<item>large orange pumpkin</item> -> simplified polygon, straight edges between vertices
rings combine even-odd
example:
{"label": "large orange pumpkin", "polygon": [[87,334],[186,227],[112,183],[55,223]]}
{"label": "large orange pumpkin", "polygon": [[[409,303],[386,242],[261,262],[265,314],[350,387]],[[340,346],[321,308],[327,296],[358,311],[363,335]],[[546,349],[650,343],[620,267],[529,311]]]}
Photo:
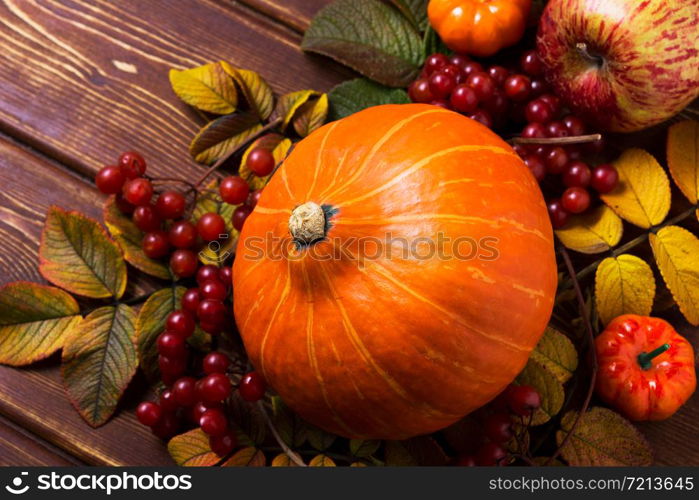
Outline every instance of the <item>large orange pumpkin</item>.
{"label": "large orange pumpkin", "polygon": [[492,399],[518,374],[541,335],[551,313],[557,278],[551,228],[544,200],[530,171],[506,143],[480,123],[434,106],[411,104],[374,107],[326,125],[302,140],[271,179],[243,229],[233,270],[235,318],[250,357],[256,368],[290,407],[316,426],[346,437],[401,439],[442,429]]}

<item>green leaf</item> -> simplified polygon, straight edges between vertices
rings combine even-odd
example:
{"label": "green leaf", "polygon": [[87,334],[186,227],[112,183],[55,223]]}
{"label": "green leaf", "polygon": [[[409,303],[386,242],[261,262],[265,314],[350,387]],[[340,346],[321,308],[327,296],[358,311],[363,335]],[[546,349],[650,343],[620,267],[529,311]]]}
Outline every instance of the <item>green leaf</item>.
{"label": "green leaf", "polygon": [[328,114],[328,94],[323,94],[316,100],[312,101],[308,101],[299,108],[293,121],[294,129],[301,137],[305,137],[324,124]]}
{"label": "green leaf", "polygon": [[168,443],[167,448],[169,453],[178,466],[195,467],[212,466],[219,462],[220,458],[211,450],[209,443],[209,436],[204,433],[201,429],[197,428],[186,433],[173,437]]}
{"label": "green leaf", "polygon": [[73,404],[84,419],[94,427],[104,424],[114,412],[119,399],[136,371],[138,364],[136,349],[135,313],[128,305],[101,307],[91,313],[74,329],[63,350],[62,371],[64,385]]}
{"label": "green leaf", "polygon": [[221,466],[225,467],[264,467],[266,464],[266,458],[263,452],[255,447],[251,446],[242,449],[237,452],[227,461]]}
{"label": "green leaf", "polygon": [[173,69],[169,73],[170,82],[175,93],[186,103],[200,110],[216,114],[227,114],[232,113],[236,110],[237,102],[237,93],[234,83],[219,63],[210,63],[202,66],[182,71]]}
{"label": "green leaf", "polygon": [[349,444],[350,446],[350,451],[353,456],[360,458],[369,457],[376,453],[378,449],[382,442],[378,440],[372,440],[352,439]]}
{"label": "green leaf", "polygon": [[55,206],[50,206],[43,230],[39,252],[40,263],[39,268],[42,275],[50,282],[73,293],[93,298],[121,297],[125,289],[127,281],[126,267],[121,251],[115,242],[111,240],[98,222],[78,212],[67,212]]}
{"label": "green leaf", "polygon": [[320,10],[314,18],[304,36],[302,48],[307,51],[314,52],[328,56],[358,71],[367,77],[386,85],[396,87],[405,87],[415,79],[419,72],[422,55],[422,42],[418,32],[407,19],[395,9],[379,0],[337,0]]}
{"label": "green leaf", "polygon": [[135,268],[149,275],[163,279],[172,279],[173,277],[167,264],[161,261],[152,259],[146,256],[142,248],[142,241],[144,233],[136,227],[131,218],[123,214],[116,205],[114,196],[110,196],[105,202],[103,210],[103,216],[104,222],[111,235],[120,247],[124,255],[125,260]]}
{"label": "green leaf", "polygon": [[319,451],[324,451],[328,449],[335,441],[338,437],[314,426],[309,425],[307,433],[308,440],[312,447]]}
{"label": "green leaf", "polygon": [[[618,414],[606,408],[594,407],[584,414],[580,419],[573,433],[561,449],[561,456],[572,466],[647,466],[652,464],[652,453],[646,440],[634,426]],[[556,441],[560,447],[576,420],[578,412],[572,411],[565,414],[561,422],[561,429],[556,434]]]}
{"label": "green leaf", "polygon": [[243,143],[263,127],[258,118],[254,113],[243,112],[223,116],[212,121],[205,125],[194,138],[190,145],[190,154],[197,163],[212,164]]}
{"label": "green leaf", "polygon": [[272,418],[274,425],[283,441],[292,448],[297,448],[304,444],[307,439],[308,433],[308,428],[305,422],[289,409],[278,396],[272,397],[273,416]]}
{"label": "green leaf", "polygon": [[180,308],[180,301],[186,291],[185,287],[178,286],[173,288],[158,290],[149,297],[140,309],[136,323],[136,333],[138,356],[141,367],[149,380],[156,381],[160,378],[158,364],[157,338],[164,330],[167,317],[172,311]]}
{"label": "green leaf", "polygon": [[547,327],[542,337],[536,347],[531,354],[531,359],[543,366],[562,384],[569,380],[577,368],[578,364],[578,355],[575,346],[569,338],[557,330],[551,327]]}
{"label": "green leaf", "polygon": [[402,89],[393,89],[376,83],[364,78],[353,79],[340,84],[335,87],[329,92],[330,110],[330,120],[336,120],[348,116],[354,113],[370,107],[385,104],[401,104],[410,103],[410,99],[406,91]]}
{"label": "green leaf", "polygon": [[221,65],[226,73],[231,76],[238,86],[252,112],[262,120],[268,119],[274,107],[274,96],[272,90],[264,79],[257,73],[253,71],[234,68],[226,62],[222,60]]}
{"label": "green leaf", "polygon": [[73,297],[61,289],[29,282],[11,282],[0,288],[0,363],[15,366],[22,366],[46,358],[62,347],[82,318],[79,313],[79,306]]}
{"label": "green leaf", "polygon": [[427,5],[430,0],[389,0],[411,23],[417,30],[422,31],[428,28]]}
{"label": "green leaf", "polygon": [[321,94],[312,90],[302,90],[286,94],[279,98],[274,112],[275,116],[282,119],[282,122],[280,126],[281,131],[284,132],[286,128],[291,122],[299,108],[310,99]]}
{"label": "green leaf", "polygon": [[532,417],[531,425],[535,426],[548,422],[551,418],[559,413],[563,405],[565,397],[565,393],[562,384],[555,374],[544,365],[535,360],[530,358],[524,369],[518,376],[516,380],[519,385],[527,385],[533,387],[540,394],[542,403],[540,408],[535,411]]}

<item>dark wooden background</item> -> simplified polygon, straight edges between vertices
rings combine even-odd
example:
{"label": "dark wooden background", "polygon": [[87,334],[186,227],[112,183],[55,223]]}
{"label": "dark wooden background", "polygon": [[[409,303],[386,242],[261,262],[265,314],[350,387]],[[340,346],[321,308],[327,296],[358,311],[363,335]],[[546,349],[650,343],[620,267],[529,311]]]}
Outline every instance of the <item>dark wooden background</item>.
{"label": "dark wooden background", "polygon": [[[196,176],[202,169],[190,161],[186,146],[197,129],[196,116],[172,94],[167,75],[169,68],[185,68],[220,59],[260,72],[278,93],[312,87],[323,92],[352,75],[349,71],[319,57],[304,55],[299,48],[302,33],[313,14],[329,0],[0,0],[0,285],[15,280],[43,281],[36,268],[40,233],[47,208],[52,204],[82,211],[99,219],[103,198],[92,185],[92,177],[101,166],[115,161],[119,153],[132,148],[143,153],[158,176]],[[22,370],[0,366],[0,465],[156,465],[172,463],[162,443],[136,422],[132,410],[143,395],[145,384],[137,377],[131,385],[116,417],[100,429],[92,430],[71,407],[61,388],[57,357]],[[699,465],[699,400],[696,395],[688,406],[669,421],[641,426],[653,445],[659,465]]]}

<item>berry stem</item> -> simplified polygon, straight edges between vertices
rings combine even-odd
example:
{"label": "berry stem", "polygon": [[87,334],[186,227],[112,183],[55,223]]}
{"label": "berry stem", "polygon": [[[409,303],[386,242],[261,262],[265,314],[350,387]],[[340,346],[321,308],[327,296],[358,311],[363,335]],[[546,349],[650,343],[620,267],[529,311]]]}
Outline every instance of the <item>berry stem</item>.
{"label": "berry stem", "polygon": [[643,370],[648,370],[652,368],[652,360],[656,357],[670,349],[671,345],[666,343],[653,350],[649,352],[643,352],[638,355],[637,360],[639,364]]}
{"label": "berry stem", "polygon": [[598,141],[603,137],[598,132],[597,134],[593,134],[565,137],[543,138],[535,138],[515,137],[510,139],[509,142],[516,144],[526,144],[549,145],[564,145],[585,143]]}
{"label": "berry stem", "polygon": [[275,439],[280,447],[289,458],[297,465],[303,467],[308,467],[300,456],[288,447],[288,445],[284,442],[270,418],[262,401],[258,401],[258,407]]}
{"label": "berry stem", "polygon": [[282,123],[282,117],[273,120],[263,127],[256,133],[251,136],[237,147],[233,149],[220,158],[208,169],[204,173],[196,182],[194,185],[196,190],[205,182],[208,177],[230,158],[246,147],[252,142],[258,138],[276,127]]}

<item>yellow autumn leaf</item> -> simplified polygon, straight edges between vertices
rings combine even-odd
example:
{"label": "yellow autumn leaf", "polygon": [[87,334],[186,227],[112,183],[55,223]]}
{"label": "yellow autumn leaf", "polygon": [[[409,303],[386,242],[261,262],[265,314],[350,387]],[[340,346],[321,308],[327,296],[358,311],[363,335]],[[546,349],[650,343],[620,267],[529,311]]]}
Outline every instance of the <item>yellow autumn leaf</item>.
{"label": "yellow autumn leaf", "polygon": [[612,192],[602,195],[601,199],[621,217],[632,224],[644,228],[649,228],[662,222],[665,218],[670,208],[671,200],[670,184],[667,175],[655,158],[644,150],[632,148],[627,150],[613,163],[619,174],[619,184]]}
{"label": "yellow autumn leaf", "polygon": [[699,122],[690,120],[677,123],[669,128],[667,142],[667,159],[670,172],[675,183],[691,203],[697,203],[699,196]]}
{"label": "yellow autumn leaf", "polygon": [[238,86],[251,110],[261,119],[267,119],[273,111],[274,105],[274,95],[271,88],[263,78],[257,73],[253,71],[235,68],[225,61],[221,61],[220,64],[223,69],[235,82]]}
{"label": "yellow autumn leaf", "polygon": [[623,234],[623,225],[621,220],[607,205],[602,205],[595,210],[587,214],[573,217],[565,228],[556,231],[556,235],[567,248],[586,254],[593,254],[602,252],[610,249],[619,243]]}
{"label": "yellow autumn leaf", "polygon": [[668,226],[649,236],[650,242],[656,262],[666,284],[687,321],[695,326],[699,325],[699,239],[687,230],[677,226]]}
{"label": "yellow autumn leaf", "polygon": [[271,463],[271,467],[298,467],[299,465],[292,460],[286,453],[281,453],[274,457]]}
{"label": "yellow autumn leaf", "polygon": [[252,190],[262,189],[267,183],[269,178],[272,174],[264,177],[257,177],[247,166],[247,159],[249,154],[253,149],[262,148],[272,151],[275,162],[277,164],[284,160],[292,145],[291,140],[278,134],[267,134],[254,141],[246,150],[242,157],[239,171],[239,175],[248,182]]}
{"label": "yellow autumn leaf", "polygon": [[328,456],[323,454],[320,454],[311,459],[309,463],[309,467],[335,467],[336,465],[334,461]]}
{"label": "yellow autumn leaf", "polygon": [[625,314],[650,315],[655,295],[655,281],[652,270],[648,264],[638,257],[626,253],[617,257],[609,257],[602,261],[598,267],[595,279],[595,291],[597,308],[601,320],[605,325],[618,316]]}
{"label": "yellow autumn leaf", "polygon": [[302,90],[286,94],[280,97],[275,108],[275,117],[283,119],[280,128],[283,133],[286,128],[291,122],[295,115],[297,110],[312,97],[319,95],[318,92],[311,90]]}
{"label": "yellow autumn leaf", "polygon": [[200,110],[216,114],[226,114],[233,113],[237,106],[237,93],[234,82],[219,63],[210,63],[202,66],[182,71],[172,69],[169,73],[169,78],[174,92],[186,103]]}
{"label": "yellow autumn leaf", "polygon": [[294,129],[301,137],[305,137],[324,124],[328,114],[329,105],[327,94],[323,94],[316,100],[306,102],[299,108],[293,120]]}

